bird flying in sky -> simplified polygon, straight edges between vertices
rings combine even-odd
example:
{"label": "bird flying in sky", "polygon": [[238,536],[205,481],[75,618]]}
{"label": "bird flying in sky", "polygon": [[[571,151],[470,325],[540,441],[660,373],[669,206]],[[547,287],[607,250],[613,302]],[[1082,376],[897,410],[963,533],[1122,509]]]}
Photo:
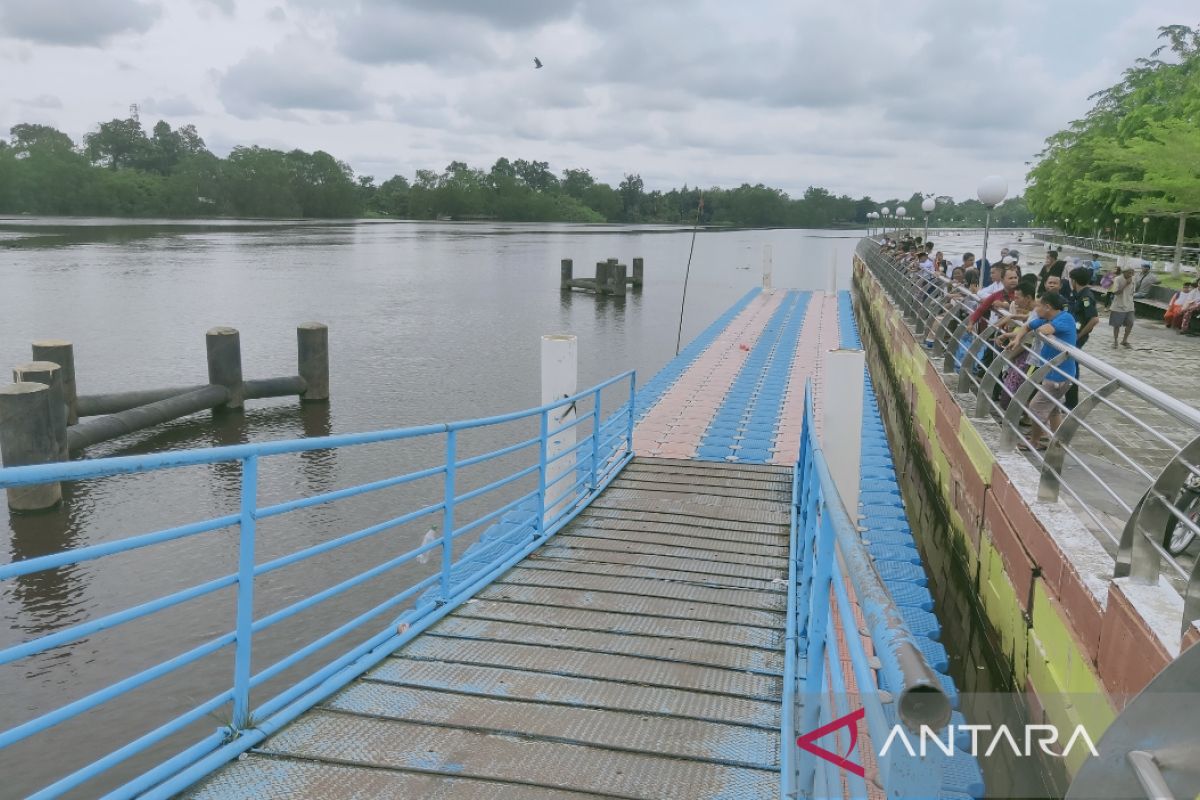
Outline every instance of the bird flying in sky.
{"label": "bird flying in sky", "polygon": [[544,66],[538,57],[534,57],[535,69],[540,69]]}

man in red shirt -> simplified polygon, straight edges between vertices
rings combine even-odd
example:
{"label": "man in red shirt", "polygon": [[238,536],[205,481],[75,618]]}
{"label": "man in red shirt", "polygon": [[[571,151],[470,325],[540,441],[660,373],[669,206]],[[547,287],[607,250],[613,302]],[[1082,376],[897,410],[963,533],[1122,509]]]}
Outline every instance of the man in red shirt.
{"label": "man in red shirt", "polygon": [[990,316],[996,311],[1009,309],[1016,288],[1020,277],[1019,269],[1013,265],[1005,267],[1002,277],[1003,288],[999,291],[993,293],[981,301],[968,319],[968,326],[984,327],[979,324],[985,314]]}

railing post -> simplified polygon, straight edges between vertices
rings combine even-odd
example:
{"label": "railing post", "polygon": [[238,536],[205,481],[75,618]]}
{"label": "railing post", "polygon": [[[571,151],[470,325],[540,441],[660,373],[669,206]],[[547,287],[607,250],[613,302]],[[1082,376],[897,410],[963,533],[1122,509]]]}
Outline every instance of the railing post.
{"label": "railing post", "polygon": [[236,622],[236,644],[234,666],[234,688],[232,726],[234,732],[244,730],[249,726],[250,718],[249,698],[252,661],[252,638],[257,495],[257,456],[251,454],[243,462],[241,491]]}
{"label": "railing post", "polygon": [[455,523],[456,472],[457,466],[457,429],[451,428],[447,431],[445,472],[441,568],[440,584],[441,588],[441,604],[448,602],[450,597],[450,580],[452,561],[453,534]]}
{"label": "railing post", "polygon": [[[1052,434],[1044,457],[1038,489],[1038,498],[1042,501],[1051,502],[1058,499],[1060,487],[1060,480],[1067,448],[1080,427],[1083,419],[1103,400],[1115,392],[1120,386],[1119,381],[1110,380],[1090,395],[1079,402]],[[1002,430],[1002,443],[1009,441]]]}
{"label": "railing post", "polygon": [[[807,618],[810,622],[807,632],[805,695],[803,706],[803,722],[800,730],[810,731],[818,727],[819,707],[814,701],[814,687],[822,686],[825,658],[825,640],[830,610],[829,603],[833,561],[834,530],[829,512],[818,502],[819,512],[815,521],[816,528],[810,560],[815,566],[807,592],[809,599]],[[802,791],[812,785],[814,761],[810,756],[801,760],[800,777],[798,785]]]}
{"label": "railing post", "polygon": [[1159,498],[1175,498],[1190,474],[1189,464],[1200,464],[1200,435],[1183,446],[1163,469],[1135,506],[1124,528],[1116,559],[1115,578],[1128,576],[1140,582],[1152,585],[1158,581],[1161,568],[1161,556],[1152,543],[1151,537],[1161,538],[1170,514],[1164,504],[1172,501]]}
{"label": "railing post", "polygon": [[593,411],[593,426],[591,452],[591,478],[589,486],[590,490],[594,491],[598,488],[599,462],[599,450],[601,442],[601,402],[602,394],[600,390],[596,390],[594,394]]}
{"label": "railing post", "polygon": [[541,411],[540,418],[539,451],[538,488],[538,500],[539,504],[535,534],[538,539],[545,536],[547,507],[546,499],[547,489],[547,483],[549,424],[549,409]]}
{"label": "railing post", "polygon": [[632,373],[630,377],[629,412],[629,416],[627,434],[627,446],[630,456],[634,453],[633,439],[635,423],[636,419],[635,415],[636,403],[636,373]]}

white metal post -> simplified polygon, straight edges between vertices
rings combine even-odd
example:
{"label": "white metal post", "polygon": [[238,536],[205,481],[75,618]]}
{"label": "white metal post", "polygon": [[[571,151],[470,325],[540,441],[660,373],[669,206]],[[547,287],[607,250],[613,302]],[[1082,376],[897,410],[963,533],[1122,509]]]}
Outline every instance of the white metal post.
{"label": "white metal post", "polygon": [[[576,421],[577,413],[573,406],[565,406],[550,410],[548,430],[552,433],[546,447],[547,468],[546,472],[547,500],[545,520],[553,519],[569,502],[567,492],[575,482],[574,477],[577,451],[555,461],[555,457],[575,446],[577,439],[577,426],[557,433],[553,431]],[[541,336],[541,404],[545,405],[577,394],[578,362],[577,337],[570,334],[553,334]],[[570,476],[554,482],[569,472]],[[561,497],[560,501],[550,502]]]}
{"label": "white metal post", "polygon": [[762,288],[769,291],[772,287],[773,257],[771,244],[765,244],[763,247],[763,265]]}
{"label": "white metal post", "polygon": [[827,354],[823,391],[823,426],[822,443],[832,477],[844,502],[849,518],[857,524],[860,474],[861,439],[864,386],[865,351],[857,349],[836,349]]}

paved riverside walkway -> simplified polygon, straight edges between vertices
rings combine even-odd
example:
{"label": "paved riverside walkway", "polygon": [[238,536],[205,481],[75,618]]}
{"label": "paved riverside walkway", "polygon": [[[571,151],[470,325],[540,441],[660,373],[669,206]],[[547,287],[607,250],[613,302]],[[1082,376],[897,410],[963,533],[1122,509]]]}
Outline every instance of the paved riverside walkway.
{"label": "paved riverside walkway", "polygon": [[[749,293],[640,390],[642,417],[633,434],[637,456],[587,509],[534,553],[401,650],[187,794],[198,799],[439,797],[556,800],[570,798],[778,798],[779,762],[792,470],[799,444],[804,383],[822,380],[822,355],[842,342],[858,347],[847,295],[780,291]],[[870,387],[864,432],[863,521],[882,571],[935,669],[947,669],[930,598],[906,522]],[[947,798],[982,792],[977,766],[957,758],[947,770]]]}

